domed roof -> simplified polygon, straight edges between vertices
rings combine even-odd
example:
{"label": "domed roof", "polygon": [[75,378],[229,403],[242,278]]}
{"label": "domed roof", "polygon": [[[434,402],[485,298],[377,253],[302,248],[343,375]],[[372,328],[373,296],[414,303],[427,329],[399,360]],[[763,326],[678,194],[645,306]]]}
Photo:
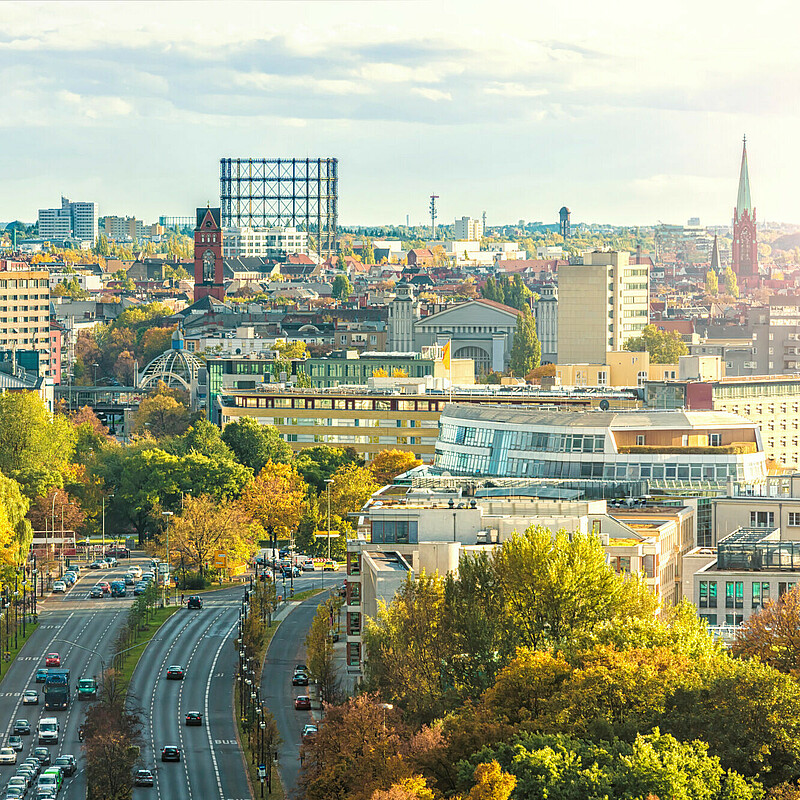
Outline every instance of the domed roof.
{"label": "domed roof", "polygon": [[199,371],[205,364],[196,356],[184,349],[184,337],[179,328],[172,334],[171,348],[153,359],[140,374],[138,384],[140,388],[155,387],[162,380],[168,388],[181,389],[187,392],[191,395],[196,389]]}

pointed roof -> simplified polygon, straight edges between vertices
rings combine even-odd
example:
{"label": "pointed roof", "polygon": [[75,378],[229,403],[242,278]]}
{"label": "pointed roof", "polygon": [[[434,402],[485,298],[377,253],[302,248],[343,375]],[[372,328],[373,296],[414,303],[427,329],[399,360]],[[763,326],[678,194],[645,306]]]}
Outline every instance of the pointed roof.
{"label": "pointed roof", "polygon": [[714,239],[710,267],[713,270],[718,273],[722,271],[720,259],[718,245],[717,236],[715,233]]}
{"label": "pointed roof", "polygon": [[737,202],[736,207],[737,215],[740,216],[746,210],[751,213],[752,209],[746,146],[746,136],[743,139],[743,146]]}

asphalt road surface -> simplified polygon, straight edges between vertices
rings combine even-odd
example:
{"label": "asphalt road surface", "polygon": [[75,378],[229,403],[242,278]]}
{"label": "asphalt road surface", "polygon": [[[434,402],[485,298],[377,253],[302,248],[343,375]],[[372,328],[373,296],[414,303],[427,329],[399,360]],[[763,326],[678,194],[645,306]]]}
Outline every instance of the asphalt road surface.
{"label": "asphalt road surface", "polygon": [[[61,754],[72,754],[78,758],[79,768],[75,775],[65,779],[59,798],[63,800],[83,800],[86,796],[85,763],[77,733],[83,722],[85,702],[76,700],[74,686],[81,677],[101,677],[104,661],[110,657],[114,642],[133,597],[88,599],[88,591],[101,578],[107,580],[124,575],[130,563],[143,563],[140,559],[121,559],[118,568],[100,571],[84,569],[78,582],[64,595],[52,595],[40,608],[39,625],[6,673],[3,664],[3,680],[0,686],[0,744],[5,747],[15,719],[25,718],[31,722],[32,735],[22,737],[24,746],[18,757],[18,763],[25,759],[38,744],[35,728],[40,718],[54,716],[60,721],[60,743],[48,746],[53,760]],[[42,684],[35,684],[35,670],[45,666],[45,655],[49,652],[60,653],[63,668],[69,669],[72,688],[70,704],[66,710],[45,710]],[[39,690],[39,705],[22,705],[21,694],[26,689]],[[0,770],[0,789],[4,789],[9,778],[16,773],[15,765],[1,765]]]}
{"label": "asphalt road surface", "polygon": [[[303,725],[314,722],[309,711],[295,711],[294,706],[294,697],[307,693],[307,687],[292,687],[292,677],[296,663],[306,663],[304,642],[322,596],[315,596],[300,604],[279,626],[269,646],[262,674],[262,698],[275,717],[282,741],[279,751],[278,768],[287,798],[299,798],[297,784],[300,768],[299,752]],[[320,584],[319,572],[311,582],[302,577],[298,591]],[[332,586],[343,579],[336,574],[337,580],[329,575],[325,576],[325,587]]]}

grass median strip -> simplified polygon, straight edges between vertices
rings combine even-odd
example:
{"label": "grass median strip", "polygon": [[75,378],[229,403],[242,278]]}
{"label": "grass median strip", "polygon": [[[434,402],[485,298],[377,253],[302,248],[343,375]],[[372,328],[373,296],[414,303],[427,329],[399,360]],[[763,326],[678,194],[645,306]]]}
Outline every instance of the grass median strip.
{"label": "grass median strip", "polygon": [[131,680],[135,669],[148,644],[153,638],[159,629],[170,616],[179,610],[179,606],[168,606],[154,610],[148,622],[140,628],[140,639],[132,649],[118,656],[117,667],[123,691],[126,691]]}
{"label": "grass median strip", "polygon": [[[38,622],[28,622],[26,625],[25,635],[23,636],[21,627],[18,631],[16,645],[15,647],[13,631],[9,631],[8,639],[3,639],[3,652],[2,665],[0,668],[0,683],[5,678],[11,665],[25,644],[38,626]],[[6,636],[5,631],[1,635]]]}

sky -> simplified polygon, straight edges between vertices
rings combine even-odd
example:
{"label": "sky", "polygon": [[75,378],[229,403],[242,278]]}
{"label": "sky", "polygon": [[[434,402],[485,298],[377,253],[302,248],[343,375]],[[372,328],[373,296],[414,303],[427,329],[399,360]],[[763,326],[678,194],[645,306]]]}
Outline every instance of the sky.
{"label": "sky", "polygon": [[735,202],[743,133],[747,135],[752,196],[760,220],[800,222],[800,80],[800,50],[796,42],[800,8],[793,2],[590,0],[564,2],[339,0],[264,2],[0,2],[0,220],[35,220],[38,208],[58,206],[60,195],[98,202],[100,214],[134,215],[148,222],[162,214],[191,216],[196,206],[219,203],[219,158],[338,157],[341,225],[426,223],[429,194],[439,194],[439,222],[486,213],[489,226],[525,220],[555,223],[562,204],[571,207],[573,221],[629,225],[684,222],[695,215],[706,225],[729,223]]}

